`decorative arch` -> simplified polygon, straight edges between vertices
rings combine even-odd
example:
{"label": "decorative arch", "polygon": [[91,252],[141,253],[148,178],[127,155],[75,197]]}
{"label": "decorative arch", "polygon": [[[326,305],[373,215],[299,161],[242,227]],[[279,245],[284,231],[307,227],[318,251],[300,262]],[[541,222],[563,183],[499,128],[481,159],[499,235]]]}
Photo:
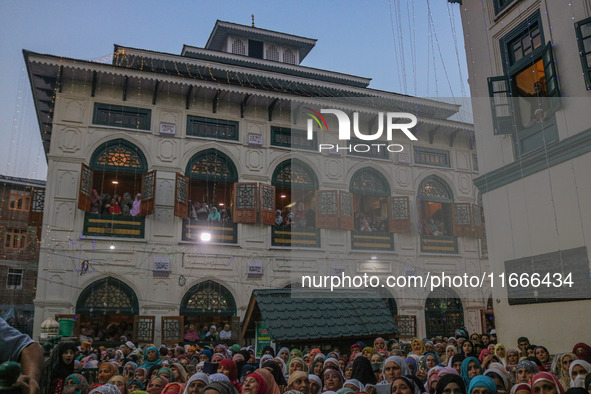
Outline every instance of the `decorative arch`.
{"label": "decorative arch", "polygon": [[189,161],[185,170],[185,174],[188,178],[213,181],[234,182],[238,182],[238,173],[234,162],[226,154],[221,152],[216,149],[208,149],[196,153]]}
{"label": "decorative arch", "polygon": [[191,316],[201,316],[214,314],[217,316],[236,316],[236,304],[233,296],[229,290],[224,286],[213,281],[208,280],[197,284],[190,288],[184,296],[181,303],[180,310],[180,315]]}
{"label": "decorative arch", "polygon": [[142,173],[147,171],[148,167],[146,158],[142,150],[132,143],[124,139],[113,139],[105,142],[95,149],[91,157],[90,166],[93,170],[106,171],[125,173]]}
{"label": "decorative arch", "polygon": [[455,330],[464,326],[464,317],[462,301],[454,290],[447,288],[437,288],[431,292],[426,300],[425,307],[426,331],[427,337],[442,336],[454,336]]}
{"label": "decorative arch", "polygon": [[128,285],[122,281],[113,277],[108,277],[91,283],[83,290],[78,298],[76,305],[76,313],[94,315],[98,314],[109,315],[115,314],[118,315],[139,315],[139,304],[138,299],[133,289]]}
{"label": "decorative arch", "polygon": [[364,167],[355,172],[351,179],[349,189],[351,193],[378,196],[390,196],[391,193],[389,184],[386,178],[378,171],[370,167]]}
{"label": "decorative arch", "polygon": [[420,182],[418,189],[418,197],[420,200],[445,203],[453,203],[453,194],[451,189],[445,181],[437,176],[433,175],[427,177]]}
{"label": "decorative arch", "polygon": [[272,184],[279,187],[292,188],[292,187],[302,189],[317,190],[319,186],[318,178],[313,170],[309,165],[298,159],[289,159],[278,164],[273,173],[272,178]]}

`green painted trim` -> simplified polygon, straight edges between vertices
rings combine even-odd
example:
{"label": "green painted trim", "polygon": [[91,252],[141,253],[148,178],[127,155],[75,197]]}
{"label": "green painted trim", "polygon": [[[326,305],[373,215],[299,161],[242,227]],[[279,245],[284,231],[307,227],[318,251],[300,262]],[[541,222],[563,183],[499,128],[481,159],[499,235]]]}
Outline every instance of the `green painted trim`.
{"label": "green painted trim", "polygon": [[[235,121],[197,116],[189,115],[187,117],[187,136],[210,138],[213,139],[239,141],[239,122]],[[226,127],[231,130],[228,135],[212,133],[207,127],[209,126],[216,127]],[[205,130],[199,130],[199,126],[202,126],[206,128]]]}
{"label": "green painted trim", "polygon": [[542,150],[538,151],[526,156],[519,160],[483,175],[473,180],[474,184],[482,194],[512,183],[534,174],[591,152],[591,128],[585,131],[565,139]]}
{"label": "green painted trim", "polygon": [[[415,146],[413,149],[413,155],[414,163],[420,165],[427,165],[440,167],[447,168],[451,168],[450,155],[448,150],[443,150],[423,147],[421,146]],[[437,155],[445,159],[445,163],[441,164],[442,163],[435,163],[426,161],[422,161],[416,156],[422,153]]]}
{"label": "green painted trim", "polygon": [[[283,127],[271,126],[271,145],[274,146],[293,149],[299,149],[315,151],[318,148],[317,133],[313,133],[313,140],[307,140],[307,135],[305,130],[295,129]],[[288,135],[298,137],[302,137],[303,140],[305,140],[305,144],[300,144],[290,139],[290,143],[285,143],[278,140],[281,135]]]}
{"label": "green painted trim", "polygon": [[[91,169],[108,172],[116,172],[129,173],[138,175],[146,172],[148,168],[147,161],[142,150],[132,143],[124,139],[115,139],[105,142],[95,149],[91,157],[89,164]],[[106,150],[117,146],[121,146],[130,150],[138,156],[140,163],[140,168],[130,167],[103,165],[97,163],[99,156]]]}
{"label": "green painted trim", "polygon": [[[81,293],[76,302],[76,313],[83,314],[92,314],[96,315],[103,314],[134,315],[139,315],[139,304],[137,296],[131,287],[124,282],[113,277],[108,277],[94,282],[87,286]],[[91,308],[85,305],[85,301],[89,298],[92,297],[93,289],[106,283],[113,285],[122,290],[130,299],[132,306],[129,308],[120,308],[111,306]]]}

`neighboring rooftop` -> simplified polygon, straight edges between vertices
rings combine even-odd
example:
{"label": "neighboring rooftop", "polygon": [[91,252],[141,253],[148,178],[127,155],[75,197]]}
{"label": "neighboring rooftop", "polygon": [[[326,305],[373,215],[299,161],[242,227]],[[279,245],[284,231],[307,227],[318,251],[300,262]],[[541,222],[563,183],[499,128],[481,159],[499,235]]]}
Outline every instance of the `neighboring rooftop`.
{"label": "neighboring rooftop", "polygon": [[10,176],[0,175],[0,182],[5,183],[16,184],[24,186],[39,187],[39,186],[44,187],[46,186],[46,181],[42,180],[25,178],[15,177]]}
{"label": "neighboring rooftop", "polygon": [[[348,297],[339,299],[335,293],[325,298],[298,298],[289,287],[285,289],[254,290],[252,294],[243,324],[244,332],[257,321],[263,321],[273,341],[297,341],[322,339],[351,338],[386,335],[390,335],[398,332],[387,304],[380,298]],[[313,326],[309,321],[314,321]]]}

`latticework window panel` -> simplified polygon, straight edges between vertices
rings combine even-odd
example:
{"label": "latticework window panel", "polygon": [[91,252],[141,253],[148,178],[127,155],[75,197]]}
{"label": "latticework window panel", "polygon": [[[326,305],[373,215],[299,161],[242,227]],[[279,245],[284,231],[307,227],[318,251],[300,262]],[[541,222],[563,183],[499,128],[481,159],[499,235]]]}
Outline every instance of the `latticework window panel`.
{"label": "latticework window panel", "polygon": [[184,322],[184,318],[181,316],[176,316],[172,317],[162,317],[162,327],[161,331],[162,337],[162,342],[167,343],[177,343],[183,341]]}
{"label": "latticework window panel", "polygon": [[123,146],[115,146],[105,149],[99,156],[96,161],[96,164],[100,165],[116,167],[138,168],[138,169],[142,167],[141,161],[139,157],[136,153],[129,149]]}

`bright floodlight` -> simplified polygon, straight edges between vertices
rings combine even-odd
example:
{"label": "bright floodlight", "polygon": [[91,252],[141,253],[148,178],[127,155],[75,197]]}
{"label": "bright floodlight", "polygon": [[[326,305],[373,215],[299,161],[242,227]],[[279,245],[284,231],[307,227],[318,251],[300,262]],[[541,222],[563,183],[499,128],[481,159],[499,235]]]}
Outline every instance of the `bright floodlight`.
{"label": "bright floodlight", "polygon": [[207,232],[203,232],[200,237],[201,241],[209,242],[211,239],[211,234]]}

